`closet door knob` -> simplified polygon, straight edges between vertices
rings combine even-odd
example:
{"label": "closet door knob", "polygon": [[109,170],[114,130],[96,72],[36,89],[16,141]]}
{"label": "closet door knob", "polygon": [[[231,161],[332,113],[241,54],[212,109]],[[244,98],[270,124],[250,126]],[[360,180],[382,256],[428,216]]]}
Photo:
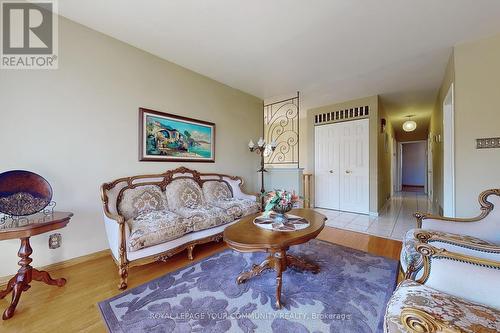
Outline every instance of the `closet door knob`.
{"label": "closet door knob", "polygon": [[332,174],[335,172],[333,170],[329,170],[329,173]]}
{"label": "closet door knob", "polygon": [[346,174],[350,174],[353,172],[350,170],[346,170],[345,172]]}

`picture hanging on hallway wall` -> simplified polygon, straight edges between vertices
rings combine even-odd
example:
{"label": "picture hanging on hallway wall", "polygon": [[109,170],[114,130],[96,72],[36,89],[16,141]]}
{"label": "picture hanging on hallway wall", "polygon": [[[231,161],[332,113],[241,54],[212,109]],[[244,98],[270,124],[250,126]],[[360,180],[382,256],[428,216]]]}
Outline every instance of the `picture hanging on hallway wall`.
{"label": "picture hanging on hallway wall", "polygon": [[139,107],[139,161],[165,161],[188,162],[215,162],[215,124],[210,122],[185,117],[161,112]]}

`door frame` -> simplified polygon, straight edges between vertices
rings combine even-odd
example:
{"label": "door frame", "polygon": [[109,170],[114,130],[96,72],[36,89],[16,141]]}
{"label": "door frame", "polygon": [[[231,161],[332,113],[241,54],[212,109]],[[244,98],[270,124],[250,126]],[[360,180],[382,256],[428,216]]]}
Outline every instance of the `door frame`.
{"label": "door frame", "polygon": [[391,196],[395,196],[395,192],[399,192],[398,177],[398,143],[394,137],[391,137],[391,146],[392,144],[391,151]]}
{"label": "door frame", "polygon": [[433,134],[429,133],[429,137],[427,141],[427,194],[430,201],[433,202],[434,198],[434,185],[433,187],[434,182],[433,177],[434,177],[433,172],[434,174],[433,159],[433,158],[432,135]]}
{"label": "door frame", "polygon": [[413,141],[404,141],[398,142],[398,159],[397,157],[398,163],[398,178],[397,183],[398,187],[398,191],[402,192],[402,170],[403,166],[402,161],[402,156],[403,146],[404,144],[417,143],[425,143],[426,166],[425,175],[424,193],[428,194],[428,175],[427,177],[428,171],[428,140],[415,140]]}
{"label": "door frame", "polygon": [[[371,138],[370,137],[371,130],[370,127],[370,118],[362,118],[360,119],[355,119],[317,125],[313,126],[313,156],[314,166],[315,180],[314,184],[316,185],[317,179],[316,175],[317,173],[317,168],[316,161],[317,157],[316,140],[316,128],[321,127],[325,127],[329,125],[341,124],[351,122],[367,121],[368,125],[368,132],[367,134],[368,138],[368,142],[367,148],[369,147]],[[371,214],[370,211],[370,196],[371,198],[370,189],[370,185],[371,179],[370,174],[369,167],[368,168],[367,180],[368,182],[367,205],[368,205],[366,212],[356,212],[359,214],[363,214],[367,215]],[[314,186],[314,207],[321,208],[317,206],[317,186]],[[342,211],[342,208],[340,206],[340,197],[339,199],[339,211]],[[367,162],[369,166],[370,162],[370,156],[369,156]],[[370,154],[368,148],[368,156]]]}
{"label": "door frame", "polygon": [[443,216],[454,217],[456,213],[455,208],[455,141],[454,90],[454,83],[451,84],[443,101],[443,136],[442,140],[443,144]]}

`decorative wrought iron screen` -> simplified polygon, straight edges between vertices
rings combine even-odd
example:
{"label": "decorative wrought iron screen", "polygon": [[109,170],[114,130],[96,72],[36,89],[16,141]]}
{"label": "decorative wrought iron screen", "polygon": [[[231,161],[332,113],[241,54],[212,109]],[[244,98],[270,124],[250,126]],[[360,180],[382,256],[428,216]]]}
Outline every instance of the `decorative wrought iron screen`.
{"label": "decorative wrought iron screen", "polygon": [[275,141],[277,144],[275,151],[265,158],[265,164],[269,165],[298,166],[299,162],[299,94],[297,91],[297,96],[292,98],[269,104],[264,105],[264,140],[269,143]]}

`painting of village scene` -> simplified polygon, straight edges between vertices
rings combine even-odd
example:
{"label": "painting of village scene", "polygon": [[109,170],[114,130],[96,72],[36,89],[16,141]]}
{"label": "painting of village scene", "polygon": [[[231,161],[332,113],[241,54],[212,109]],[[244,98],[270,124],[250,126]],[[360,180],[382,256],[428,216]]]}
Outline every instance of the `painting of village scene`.
{"label": "painting of village scene", "polygon": [[214,162],[214,148],[215,124],[212,123],[160,112],[141,108],[140,111],[141,138],[142,140],[140,152],[141,154],[140,159],[144,161],[185,161]]}

